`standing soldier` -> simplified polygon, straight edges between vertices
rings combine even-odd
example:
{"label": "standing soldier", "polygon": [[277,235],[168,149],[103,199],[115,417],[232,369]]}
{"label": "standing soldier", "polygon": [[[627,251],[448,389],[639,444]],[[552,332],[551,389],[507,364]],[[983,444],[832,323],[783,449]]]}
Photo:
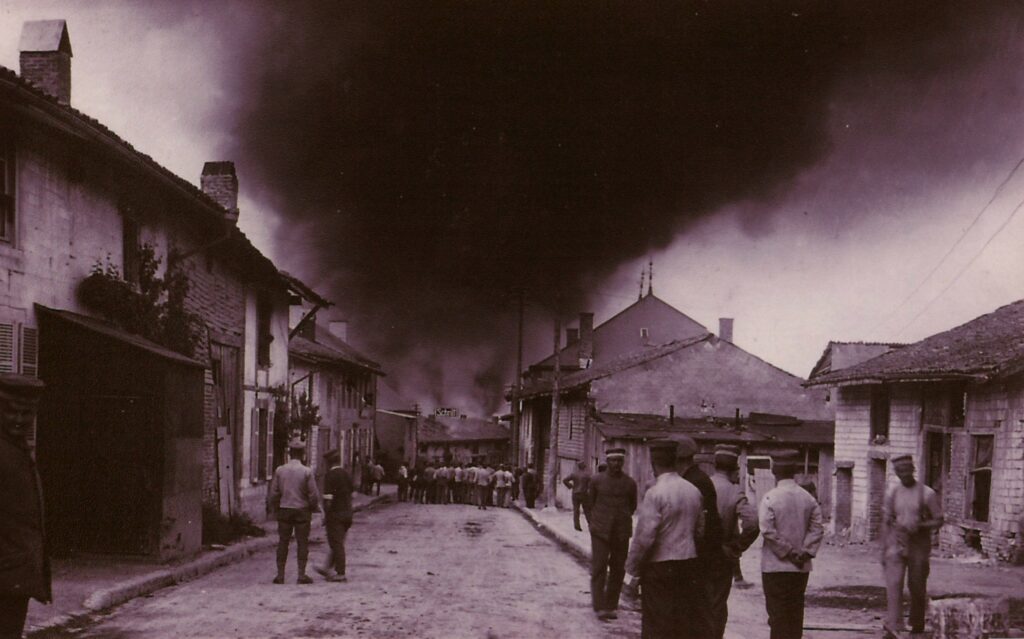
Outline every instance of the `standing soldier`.
{"label": "standing soldier", "polygon": [[902,600],[905,581],[910,590],[910,624],[912,633],[923,633],[927,603],[927,579],[929,574],[932,532],[942,526],[943,514],[936,491],[915,480],[913,458],[909,455],[902,455],[891,460],[899,482],[888,489],[883,504],[883,564],[887,594],[887,616],[885,624],[886,637],[896,636],[904,630]]}
{"label": "standing soldier", "polygon": [[698,489],[676,473],[676,443],[670,439],[650,443],[650,458],[656,481],[646,492],[638,513],[636,532],[628,554],[625,570],[640,579],[642,604],[642,638],[647,639],[698,637],[690,624],[698,614],[696,590],[700,589],[695,539],[700,536],[704,524],[702,497]]}
{"label": "standing soldier", "polygon": [[277,575],[273,580],[273,584],[283,584],[289,546],[293,531],[296,538],[297,550],[298,576],[297,584],[312,584],[312,580],[306,573],[308,554],[308,541],[311,525],[312,513],[319,511],[319,496],[313,471],[301,462],[305,449],[305,443],[296,437],[289,442],[289,461],[275,469],[267,499],[268,503],[268,512],[275,514],[278,522],[279,541],[277,551]]}
{"label": "standing soldier", "polygon": [[477,470],[475,475],[478,492],[477,499],[478,497],[477,505],[478,509],[486,510],[489,500],[491,489],[493,482],[492,471],[488,465],[481,463]]}
{"label": "standing soldier", "polygon": [[574,528],[578,531],[582,531],[580,520],[580,510],[583,509],[585,517],[589,520],[589,509],[585,507],[586,497],[589,487],[590,475],[586,470],[586,462],[580,461],[577,465],[577,469],[563,480],[563,484],[572,491],[572,497]]}
{"label": "standing soldier", "polygon": [[522,476],[522,483],[525,503],[528,508],[535,509],[535,503],[538,491],[538,477],[531,462]]}
{"label": "standing soldier", "polygon": [[699,448],[693,439],[685,435],[678,438],[677,469],[680,476],[694,485],[701,493],[705,525],[703,534],[697,538],[697,555],[705,587],[694,594],[698,599],[697,614],[692,623],[701,626],[694,636],[701,637],[714,637],[714,621],[710,598],[709,584],[712,567],[723,560],[721,522],[718,511],[717,495],[714,484],[708,475],[702,471],[694,460]]}
{"label": "standing soldier", "polygon": [[465,473],[462,462],[455,464],[453,482],[453,501],[456,503],[464,503],[464,485]]}
{"label": "standing soldier", "polygon": [[592,546],[591,589],[593,609],[600,620],[617,619],[617,609],[625,572],[625,566],[632,529],[632,516],[637,506],[637,487],[635,481],[623,472],[625,450],[620,448],[606,450],[607,472],[592,479],[589,485],[587,502],[591,513],[589,524]]}
{"label": "standing soldier", "polygon": [[718,512],[722,525],[722,553],[713,559],[705,578],[709,594],[714,634],[715,639],[722,639],[728,618],[728,601],[735,568],[740,556],[758,537],[757,513],[749,503],[745,494],[739,484],[739,447],[720,443],[715,448],[715,474],[710,477],[716,491]]}
{"label": "standing soldier", "polygon": [[800,639],[802,635],[804,611],[804,598],[812,562],[823,539],[822,515],[817,501],[794,481],[799,465],[798,451],[781,451],[773,456],[772,469],[778,484],[765,495],[759,506],[759,523],[764,543],[762,551],[762,581],[772,639]]}
{"label": "standing soldier", "polygon": [[18,638],[22,636],[30,597],[47,604],[52,600],[50,567],[47,555],[43,521],[43,503],[40,481],[28,441],[28,435],[37,411],[39,399],[44,387],[42,382],[34,378],[13,374],[1,374],[0,379],[0,539],[4,540],[0,553],[5,555],[0,567],[0,638]]}
{"label": "standing soldier", "polygon": [[324,458],[330,467],[324,479],[324,522],[330,551],[325,566],[317,568],[317,571],[329,581],[342,582],[346,581],[346,569],[345,538],[353,520],[352,498],[353,482],[349,474],[341,465],[341,454],[337,448],[325,453]]}

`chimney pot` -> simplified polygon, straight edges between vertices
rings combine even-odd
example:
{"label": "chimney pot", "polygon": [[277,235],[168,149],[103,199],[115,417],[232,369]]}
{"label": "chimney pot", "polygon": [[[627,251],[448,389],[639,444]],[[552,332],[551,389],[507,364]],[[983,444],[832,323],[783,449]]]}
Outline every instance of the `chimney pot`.
{"label": "chimney pot", "polygon": [[347,337],[348,324],[348,320],[334,320],[329,322],[329,329],[330,333],[339,339],[346,342],[348,341]]}
{"label": "chimney pot", "polygon": [[733,343],[733,334],[734,318],[720,318],[719,323],[719,334],[718,336],[721,340]]}
{"label": "chimney pot", "polygon": [[65,20],[42,20],[24,22],[19,43],[20,59],[20,74],[22,79],[30,83],[40,90],[54,97],[62,104],[70,105],[71,83],[71,63],[72,51]]}
{"label": "chimney pot", "polygon": [[200,180],[202,191],[226,210],[225,220],[236,224],[239,216],[238,203],[238,183],[234,163],[230,161],[209,161],[204,164]]}

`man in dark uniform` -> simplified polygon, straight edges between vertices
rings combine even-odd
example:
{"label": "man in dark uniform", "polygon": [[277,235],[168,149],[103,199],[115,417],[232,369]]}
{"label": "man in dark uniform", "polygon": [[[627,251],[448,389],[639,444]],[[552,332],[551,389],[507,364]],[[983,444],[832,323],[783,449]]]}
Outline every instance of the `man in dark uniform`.
{"label": "man in dark uniform", "polygon": [[[328,581],[341,582],[346,581],[346,567],[345,538],[353,520],[352,498],[353,486],[352,478],[341,465],[341,455],[339,449],[334,449],[323,455],[330,468],[324,478],[324,522],[330,551],[325,566],[316,568]],[[334,572],[330,570],[333,566]]]}
{"label": "man in dark uniform", "polygon": [[0,554],[5,556],[0,565],[0,636],[4,639],[22,637],[30,597],[47,604],[52,600],[49,560],[47,556],[43,520],[43,503],[40,482],[27,438],[37,412],[39,399],[44,387],[42,381],[22,375],[2,374],[0,378],[0,544]]}
{"label": "man in dark uniform", "polygon": [[695,460],[698,449],[696,442],[686,435],[678,439],[677,468],[679,475],[694,485],[701,492],[704,518],[705,522],[704,534],[697,538],[697,555],[700,574],[705,576],[702,582],[704,588],[697,589],[698,604],[696,608],[700,615],[692,621],[698,627],[691,636],[705,638],[714,637],[714,623],[707,585],[707,575],[713,565],[724,560],[722,548],[722,530],[720,517],[718,512],[717,495],[714,485],[709,476],[700,469]]}
{"label": "man in dark uniform", "polygon": [[628,552],[629,540],[632,534],[632,516],[637,506],[637,487],[635,481],[623,472],[625,449],[617,448],[606,451],[608,470],[590,480],[587,501],[591,516],[589,523],[592,546],[591,587],[593,609],[600,620],[617,619],[617,609],[625,572],[624,567]]}
{"label": "man in dark uniform", "polygon": [[311,527],[312,513],[320,510],[319,495],[313,471],[301,462],[305,451],[305,442],[295,437],[289,444],[289,462],[276,468],[267,497],[269,512],[274,514],[278,522],[279,543],[277,549],[277,574],[272,583],[283,584],[289,546],[293,531],[296,538],[297,550],[298,577],[297,584],[312,584],[312,580],[306,573],[308,554],[308,540]]}
{"label": "man in dark uniform", "polygon": [[524,497],[527,508],[535,508],[535,503],[538,492],[538,480],[534,465],[530,463],[522,477]]}
{"label": "man in dark uniform", "polygon": [[640,579],[642,611],[642,639],[695,638],[692,621],[700,612],[695,608],[700,599],[694,593],[700,589],[695,539],[701,534],[704,523],[703,518],[702,496],[697,488],[676,473],[676,442],[669,440],[661,440],[650,443],[650,460],[656,480],[646,492],[638,514],[636,532],[627,558],[626,571]]}
{"label": "man in dark uniform", "polygon": [[587,492],[589,487],[590,475],[586,470],[586,462],[580,461],[577,465],[577,469],[563,480],[563,484],[572,491],[573,517],[575,530],[582,531],[580,519],[580,510],[583,509],[585,515],[589,520],[589,512],[585,504]]}

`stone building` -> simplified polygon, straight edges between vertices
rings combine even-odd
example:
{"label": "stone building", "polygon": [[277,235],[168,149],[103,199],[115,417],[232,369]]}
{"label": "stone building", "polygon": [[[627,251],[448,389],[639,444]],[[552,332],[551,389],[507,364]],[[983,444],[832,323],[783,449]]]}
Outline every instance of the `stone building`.
{"label": "stone building", "polygon": [[1010,560],[1020,557],[1024,508],[1024,301],[1018,301],[952,329],[854,365],[814,376],[807,385],[831,388],[836,418],[834,505],[834,528],[855,539],[872,540],[880,534],[881,500],[888,483],[896,481],[890,460],[905,453],[915,457],[919,478],[940,493],[947,521],[938,537],[943,548],[954,551],[972,547],[991,557]]}
{"label": "stone building", "polygon": [[497,421],[464,416],[455,417],[431,415],[419,418],[417,431],[418,451],[418,461],[424,463],[458,463],[483,462],[491,464],[508,463],[509,442],[510,436],[508,428]]}

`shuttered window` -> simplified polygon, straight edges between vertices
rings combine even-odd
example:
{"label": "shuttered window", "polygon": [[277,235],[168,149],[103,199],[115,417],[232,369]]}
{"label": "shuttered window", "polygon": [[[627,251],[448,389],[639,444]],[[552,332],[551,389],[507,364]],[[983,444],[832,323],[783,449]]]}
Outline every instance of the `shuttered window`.
{"label": "shuttered window", "polygon": [[15,325],[11,323],[0,323],[0,373],[12,373],[16,372],[15,346]]}
{"label": "shuttered window", "polygon": [[265,448],[265,476],[268,480],[272,479],[274,470],[274,412],[271,408],[270,410],[262,410],[261,413],[266,416],[265,440],[264,444]]}
{"label": "shuttered window", "polygon": [[21,326],[20,363],[20,372],[25,375],[34,377],[38,377],[38,329],[24,326]]}

